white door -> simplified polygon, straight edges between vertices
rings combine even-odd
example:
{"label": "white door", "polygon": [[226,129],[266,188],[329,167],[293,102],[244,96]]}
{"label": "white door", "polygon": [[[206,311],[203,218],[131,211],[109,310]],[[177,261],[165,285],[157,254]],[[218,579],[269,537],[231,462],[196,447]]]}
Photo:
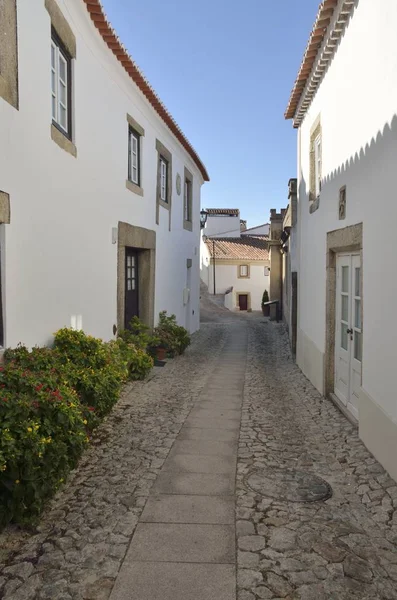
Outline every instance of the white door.
{"label": "white door", "polygon": [[361,308],[361,267],[359,255],[339,255],[337,259],[336,313],[335,342],[335,394],[358,420],[358,410],[359,392],[361,385],[362,339]]}

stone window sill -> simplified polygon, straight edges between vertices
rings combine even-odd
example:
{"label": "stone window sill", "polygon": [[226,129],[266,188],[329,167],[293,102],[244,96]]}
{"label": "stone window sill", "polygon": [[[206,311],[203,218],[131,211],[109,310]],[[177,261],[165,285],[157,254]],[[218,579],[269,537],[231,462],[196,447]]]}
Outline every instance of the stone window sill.
{"label": "stone window sill", "polygon": [[144,191],[142,187],[139,186],[131,181],[127,179],[126,182],[126,188],[132,192],[140,196],[142,196],[144,195]]}
{"label": "stone window sill", "polygon": [[183,226],[184,229],[191,232],[193,231],[193,225],[191,221],[184,221]]}
{"label": "stone window sill", "polygon": [[164,202],[163,200],[159,199],[158,201],[159,205],[168,210],[170,210],[170,203],[168,202]]}
{"label": "stone window sill", "polygon": [[70,154],[76,158],[77,156],[77,149],[75,145],[72,141],[67,138],[54,124],[51,124],[51,137],[54,142],[62,149]]}

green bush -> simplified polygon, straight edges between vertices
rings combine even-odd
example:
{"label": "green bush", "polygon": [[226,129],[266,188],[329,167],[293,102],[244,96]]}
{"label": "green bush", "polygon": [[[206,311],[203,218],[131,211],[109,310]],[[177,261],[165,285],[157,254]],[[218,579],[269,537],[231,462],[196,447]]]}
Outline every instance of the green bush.
{"label": "green bush", "polygon": [[263,305],[268,302],[269,302],[269,295],[267,290],[265,290],[263,294],[262,301],[262,305]]}
{"label": "green bush", "polygon": [[[10,391],[3,388],[0,395],[0,527],[11,521],[25,523],[38,516],[43,506],[65,479],[71,469],[75,467],[78,459],[88,441],[86,428],[87,422],[81,411],[77,394],[66,386],[53,389],[38,382],[34,393]],[[24,384],[28,389],[33,381],[29,382],[30,376],[26,375]],[[1,381],[6,381],[2,373]]]}
{"label": "green bush", "polygon": [[142,380],[147,376],[153,367],[153,360],[143,348],[137,347],[132,343],[130,343],[121,338],[120,338],[114,343],[117,345],[118,349],[122,356],[124,361],[127,365],[128,373],[129,380]]}
{"label": "green bush", "polygon": [[190,343],[190,336],[187,330],[183,327],[178,325],[176,319],[176,315],[167,316],[166,310],[159,313],[159,322],[157,326],[154,330],[154,334],[159,341],[158,346],[165,348],[167,352],[171,357],[183,353]]}
{"label": "green bush", "polygon": [[[127,379],[143,379],[153,366],[153,361],[143,348],[122,339],[107,343],[78,331],[64,328],[55,333],[54,348],[35,348],[31,351],[21,345],[14,349],[7,349],[4,354],[4,366],[0,368],[0,527],[10,521],[25,523],[34,520],[77,462],[89,438],[89,434],[99,423],[102,417],[107,414],[118,399],[122,385]],[[141,346],[145,345],[141,337]]]}
{"label": "green bush", "polygon": [[146,351],[150,348],[156,347],[159,341],[157,337],[154,335],[149,326],[143,323],[138,317],[134,316],[129,325],[129,329],[121,330],[117,338],[134,345],[137,348]]}
{"label": "green bush", "polygon": [[128,378],[128,370],[127,365],[117,345],[106,343],[99,339],[87,335],[83,332],[64,328],[58,331],[55,335],[54,349],[57,353],[62,364],[62,371],[66,380],[78,393],[81,403],[94,408],[99,417],[104,417],[118,400],[122,385]]}

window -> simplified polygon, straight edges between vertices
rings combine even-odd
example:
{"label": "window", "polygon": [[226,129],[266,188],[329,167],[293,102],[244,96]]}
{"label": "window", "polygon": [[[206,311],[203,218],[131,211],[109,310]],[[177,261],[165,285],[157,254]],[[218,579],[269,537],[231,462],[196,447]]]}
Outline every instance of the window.
{"label": "window", "polygon": [[163,202],[168,203],[168,195],[167,191],[168,185],[168,163],[164,157],[160,156],[160,198]]}
{"label": "window", "polygon": [[187,222],[191,222],[192,202],[192,183],[189,179],[185,179],[184,200],[184,220]]}
{"label": "window", "polygon": [[248,265],[240,265],[239,268],[239,276],[242,277],[247,277],[249,276],[249,272]]}
{"label": "window", "polygon": [[71,72],[71,59],[55,32],[53,30],[51,44],[51,81],[52,103],[52,120],[55,126],[63,132],[67,137],[71,138],[71,87],[72,83]]}
{"label": "window", "polygon": [[140,187],[141,173],[141,164],[140,155],[141,151],[140,147],[141,143],[141,137],[135,130],[130,127],[129,130],[129,146],[128,153],[129,151],[128,164],[128,177],[129,181],[130,181]]}
{"label": "window", "polygon": [[314,162],[315,184],[315,193],[316,199],[320,195],[321,189],[321,159],[322,161],[321,152],[321,137],[320,135],[315,139],[314,146]]}

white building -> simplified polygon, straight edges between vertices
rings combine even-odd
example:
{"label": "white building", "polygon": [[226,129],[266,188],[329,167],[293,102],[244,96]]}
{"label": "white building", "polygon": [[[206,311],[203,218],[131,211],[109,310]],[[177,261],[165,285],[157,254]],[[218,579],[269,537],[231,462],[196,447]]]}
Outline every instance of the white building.
{"label": "white building", "polygon": [[202,243],[201,254],[201,279],[208,288],[210,294],[224,295],[224,304],[230,310],[261,310],[262,295],[265,290],[269,291],[270,278],[269,273],[270,262],[267,241],[260,237],[251,238],[247,236],[239,238],[220,237],[208,238]]}
{"label": "white building", "polygon": [[44,344],[51,341],[53,332],[64,326],[82,327],[86,332],[107,340],[135,314],[152,325],[162,309],[176,314],[178,321],[192,332],[199,327],[199,218],[201,185],[208,180],[207,172],[195,151],[126,51],[106,19],[99,0],[31,0],[27,1],[3,0],[0,27],[0,159],[1,343],[6,346]]}
{"label": "white building", "polygon": [[211,208],[206,210],[207,214],[207,218],[205,231],[205,235],[209,237],[229,237],[231,238],[240,236],[241,226],[239,209],[221,209]]}
{"label": "white building", "polygon": [[258,236],[262,237],[264,236],[268,236],[270,231],[270,225],[269,223],[265,223],[251,228],[245,229],[241,231],[241,235],[244,236]]}
{"label": "white building", "polygon": [[297,363],[321,393],[332,396],[337,403],[358,421],[360,437],[391,474],[397,478],[397,433],[396,354],[397,323],[394,317],[394,305],[397,289],[392,229],[386,225],[397,222],[396,183],[397,143],[397,4],[395,0],[326,0],[321,4],[285,115],[298,130],[298,203],[297,226],[298,258],[297,264],[298,282]]}

